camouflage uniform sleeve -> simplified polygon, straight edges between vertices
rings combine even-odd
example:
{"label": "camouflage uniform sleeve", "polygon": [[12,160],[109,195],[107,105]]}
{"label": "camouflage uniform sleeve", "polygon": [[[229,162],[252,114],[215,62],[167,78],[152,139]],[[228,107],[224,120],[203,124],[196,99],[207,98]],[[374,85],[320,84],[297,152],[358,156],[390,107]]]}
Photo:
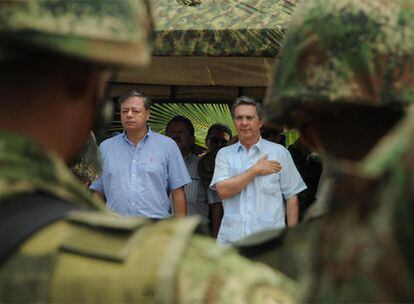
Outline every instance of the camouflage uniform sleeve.
{"label": "camouflage uniform sleeve", "polygon": [[255,263],[241,257],[231,248],[223,248],[212,245],[212,240],[206,238],[194,236],[191,240],[182,260],[178,274],[178,294],[182,295],[179,300],[185,303],[197,303],[201,301],[216,303],[292,303],[296,302],[294,295],[296,290],[295,283],[284,275],[278,272],[274,272],[269,268],[263,264]]}
{"label": "camouflage uniform sleeve", "polygon": [[294,302],[293,296],[295,288],[290,280],[273,272],[267,266],[252,263],[237,255],[232,249],[219,247],[211,239],[193,234],[199,219],[175,219],[152,223],[145,219],[121,219],[99,212],[79,212],[71,214],[68,222],[62,221],[40,231],[19,250],[18,254],[8,261],[0,274],[0,302],[49,302],[162,303],[267,303]]}

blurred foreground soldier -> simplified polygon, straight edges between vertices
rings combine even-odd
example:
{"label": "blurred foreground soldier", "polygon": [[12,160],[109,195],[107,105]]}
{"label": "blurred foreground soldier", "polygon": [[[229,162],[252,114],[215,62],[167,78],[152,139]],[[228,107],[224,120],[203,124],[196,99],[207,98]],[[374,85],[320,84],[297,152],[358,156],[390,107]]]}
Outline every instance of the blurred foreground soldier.
{"label": "blurred foreground soldier", "polygon": [[81,152],[72,162],[70,166],[72,171],[75,175],[85,186],[89,187],[92,182],[99,178],[102,173],[102,162],[99,150],[96,141],[95,135],[91,132],[84,147]]}
{"label": "blurred foreground soldier", "polygon": [[107,77],[104,71],[124,66],[139,66],[149,60],[146,42],[148,22],[147,9],[142,1],[26,1],[2,2],[0,4],[0,97],[0,286],[0,302],[65,302],[184,303],[219,302],[228,303],[293,301],[289,293],[293,291],[290,281],[274,274],[264,266],[250,264],[231,251],[218,248],[208,239],[192,235],[198,221],[181,219],[165,221],[153,225],[142,219],[120,219],[101,211],[100,203],[76,179],[66,167],[82,149],[90,132],[95,115],[104,107],[101,97]]}
{"label": "blurred foreground soldier", "polygon": [[413,247],[414,241],[412,177],[413,152],[411,143],[413,114],[407,117],[381,148],[376,148],[368,160],[363,160],[383,136],[404,117],[405,108],[414,101],[414,6],[412,1],[359,1],[343,0],[327,1],[305,1],[293,20],[275,76],[274,83],[266,98],[269,120],[298,127],[305,142],[320,153],[324,159],[330,176],[335,178],[331,198],[323,197],[321,202],[329,214],[280,233],[279,237],[270,237],[253,247],[242,249],[253,258],[264,261],[299,279],[305,302],[414,302]]}

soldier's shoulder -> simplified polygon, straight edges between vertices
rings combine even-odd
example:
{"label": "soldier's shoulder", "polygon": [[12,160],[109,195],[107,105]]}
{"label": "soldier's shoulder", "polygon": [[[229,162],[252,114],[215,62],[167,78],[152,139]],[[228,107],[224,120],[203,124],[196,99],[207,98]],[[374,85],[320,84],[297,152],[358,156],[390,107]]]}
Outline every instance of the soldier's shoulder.
{"label": "soldier's shoulder", "polygon": [[324,219],[321,217],[307,222],[301,223],[292,228],[277,229],[264,231],[260,232],[234,244],[235,247],[241,255],[255,261],[264,263],[272,268],[281,272],[291,278],[298,280],[303,273],[309,270],[309,264],[313,254],[312,247],[313,243],[317,238]]}
{"label": "soldier's shoulder", "polygon": [[[259,303],[265,298],[293,301],[294,283],[282,275],[277,275],[264,265],[257,265],[241,257],[233,249],[219,247],[210,239],[195,233],[199,222],[198,218],[164,220],[154,223],[146,219],[130,219],[120,218],[100,212],[72,212],[66,220],[49,226],[32,238],[19,252],[21,262],[9,265],[9,271],[3,274],[8,281],[8,287],[17,290],[21,283],[18,279],[24,271],[30,271],[34,280],[30,285],[46,288],[49,301],[82,302],[88,301],[157,303],[186,302],[199,302],[211,296],[213,302],[228,303],[237,298],[242,303]],[[36,256],[51,257],[49,267],[38,276],[39,269],[37,259],[28,258]],[[40,301],[45,298],[34,297]],[[38,280],[39,276],[46,280]]]}
{"label": "soldier's shoulder", "polygon": [[[153,223],[145,219],[131,219],[111,218],[100,213],[91,214],[75,213],[70,217],[71,225],[71,232],[61,245],[61,267],[55,270],[59,282],[55,290],[56,300],[83,300],[87,295],[74,297],[70,295],[62,297],[66,290],[72,290],[82,281],[86,283],[95,281],[102,284],[102,276],[108,281],[106,290],[99,293],[106,293],[104,300],[125,301],[132,300],[148,303],[157,302],[198,302],[210,295],[216,303],[228,303],[236,299],[248,303],[259,303],[264,297],[293,302],[295,286],[293,282],[281,274],[276,274],[264,265],[253,264],[238,255],[233,249],[220,247],[211,239],[196,233],[199,222],[199,218],[173,219]],[[72,270],[75,261],[82,270]],[[71,277],[66,276],[68,272],[72,272]],[[126,295],[134,296],[128,299]]]}
{"label": "soldier's shoulder", "polygon": [[[51,281],[51,300],[58,301],[82,302],[88,299],[95,301],[101,299],[107,302],[174,302],[176,273],[199,222],[197,218],[185,220],[167,220],[154,223],[147,219],[141,218],[121,218],[113,215],[100,212],[72,212],[67,219],[68,227],[57,249],[57,261]],[[78,288],[84,284],[85,288]],[[79,290],[75,294],[72,290]]]}

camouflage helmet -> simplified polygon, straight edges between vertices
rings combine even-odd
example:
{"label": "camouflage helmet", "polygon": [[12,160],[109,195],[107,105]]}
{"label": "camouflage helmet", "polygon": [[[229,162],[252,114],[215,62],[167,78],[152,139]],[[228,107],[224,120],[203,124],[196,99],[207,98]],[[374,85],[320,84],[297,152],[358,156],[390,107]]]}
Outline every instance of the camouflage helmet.
{"label": "camouflage helmet", "polygon": [[265,100],[267,121],[280,122],[292,126],[297,126],[310,118],[309,110],[321,109],[326,111],[332,103],[337,107],[356,107],[356,106],[381,108],[385,106],[400,108],[414,100],[414,30],[414,2],[407,0],[384,1],[376,0],[314,0],[302,2],[292,19],[279,63],[275,71],[272,87],[268,89]]}
{"label": "camouflage helmet", "polygon": [[148,33],[151,28],[151,20],[149,16],[149,9],[147,3],[142,0],[134,1],[113,1],[37,0],[29,1],[0,1],[0,62],[24,55],[26,48],[34,48],[77,58],[85,61],[112,66],[139,66],[149,62],[150,54],[147,41]]}

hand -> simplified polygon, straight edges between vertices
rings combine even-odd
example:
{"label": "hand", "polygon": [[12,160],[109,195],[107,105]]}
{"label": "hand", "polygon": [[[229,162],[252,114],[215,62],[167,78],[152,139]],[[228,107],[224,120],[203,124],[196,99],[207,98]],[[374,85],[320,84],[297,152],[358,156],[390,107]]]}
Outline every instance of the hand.
{"label": "hand", "polygon": [[258,175],[266,175],[274,173],[278,173],[282,168],[282,167],[279,162],[272,160],[267,160],[268,156],[267,154],[262,157],[259,160],[256,164],[252,167]]}

